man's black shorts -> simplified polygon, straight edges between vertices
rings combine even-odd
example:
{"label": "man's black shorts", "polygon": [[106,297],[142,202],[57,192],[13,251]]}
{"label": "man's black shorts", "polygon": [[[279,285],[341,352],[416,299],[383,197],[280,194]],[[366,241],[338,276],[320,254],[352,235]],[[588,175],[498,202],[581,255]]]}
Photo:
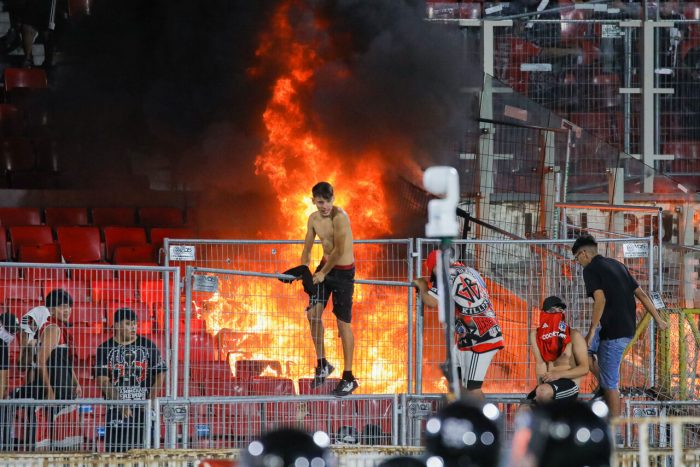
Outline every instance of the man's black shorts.
{"label": "man's black shorts", "polygon": [[[566,378],[561,378],[550,382],[544,383],[551,386],[554,394],[553,396],[553,400],[560,401],[573,401],[578,398],[579,390],[577,383],[570,379]],[[526,398],[533,400],[535,397],[536,390],[533,390]]]}
{"label": "man's black shorts", "polygon": [[[317,285],[317,293],[310,298],[310,307],[321,302],[325,306],[332,294],[333,312],[339,320],[347,323],[351,323],[354,286],[355,267],[344,269],[333,268],[326,276],[325,281]],[[316,271],[320,270],[320,264]]]}

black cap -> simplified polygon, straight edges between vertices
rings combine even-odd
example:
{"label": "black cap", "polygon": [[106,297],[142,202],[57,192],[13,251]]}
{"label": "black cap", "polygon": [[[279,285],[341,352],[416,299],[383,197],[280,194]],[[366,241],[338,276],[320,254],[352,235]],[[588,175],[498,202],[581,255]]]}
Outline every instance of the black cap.
{"label": "black cap", "polygon": [[567,307],[563,300],[556,296],[548,296],[543,302],[542,306],[542,310],[547,311],[555,306],[564,309],[568,308]]}
{"label": "black cap", "polygon": [[137,316],[135,312],[129,308],[118,308],[114,313],[114,324],[126,320],[133,321],[137,321]]}
{"label": "black cap", "polygon": [[73,300],[69,293],[62,289],[55,289],[48,293],[45,299],[45,307],[51,308],[61,306],[66,304],[72,307],[73,303]]}
{"label": "black cap", "polygon": [[0,314],[0,325],[9,333],[15,335],[19,329],[19,321],[17,317],[13,313],[9,312],[4,313]]}
{"label": "black cap", "polygon": [[572,252],[575,256],[579,249],[585,246],[597,246],[597,243],[592,235],[583,235],[578,237],[574,243],[572,247]]}

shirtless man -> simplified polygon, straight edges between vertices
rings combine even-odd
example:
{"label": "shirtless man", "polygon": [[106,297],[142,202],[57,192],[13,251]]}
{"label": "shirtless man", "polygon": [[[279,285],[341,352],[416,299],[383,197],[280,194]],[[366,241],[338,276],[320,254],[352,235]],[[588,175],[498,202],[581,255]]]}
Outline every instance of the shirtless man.
{"label": "shirtless man", "polygon": [[536,361],[536,373],[538,380],[538,386],[528,395],[528,399],[533,400],[537,403],[542,403],[554,400],[559,401],[567,401],[576,400],[578,396],[580,379],[588,373],[589,369],[586,342],[582,335],[576,330],[569,327],[564,318],[565,303],[559,298],[555,296],[550,296],[544,300],[540,314],[539,326],[530,332],[531,349]]}
{"label": "shirtless man", "polygon": [[313,284],[317,287],[316,292],[311,298],[307,311],[307,317],[310,323],[311,334],[318,360],[312,387],[320,386],[335,369],[325,358],[324,339],[324,332],[322,320],[322,313],[331,295],[344,355],[344,369],[341,380],[332,393],[337,396],[344,396],[352,393],[359,385],[352,373],[352,365],[354,346],[354,338],[351,327],[351,317],[355,272],[353,248],[353,237],[348,215],[341,208],[333,206],[334,200],[333,186],[326,182],[321,182],[312,187],[312,200],[317,209],[309,218],[301,261],[301,265],[309,265],[311,252],[316,235],[320,239],[323,250],[323,257],[313,276]]}

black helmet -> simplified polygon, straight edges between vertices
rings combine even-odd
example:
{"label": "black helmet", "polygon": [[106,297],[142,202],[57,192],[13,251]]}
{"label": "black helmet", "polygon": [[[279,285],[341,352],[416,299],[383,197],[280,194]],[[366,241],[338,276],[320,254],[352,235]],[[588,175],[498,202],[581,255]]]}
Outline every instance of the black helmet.
{"label": "black helmet", "polygon": [[240,467],[293,467],[300,458],[306,460],[305,465],[323,467],[333,465],[329,449],[330,439],[326,433],[320,431],[311,435],[297,429],[289,428],[283,428],[269,432],[251,443],[242,451]]}
{"label": "black helmet", "polygon": [[500,447],[499,434],[495,421],[499,416],[499,410],[492,404],[481,405],[471,401],[461,400],[449,404],[440,410],[436,417],[430,418],[426,425],[425,439],[428,459],[434,456],[439,456],[446,467],[493,467],[498,465]]}
{"label": "black helmet", "polygon": [[610,466],[611,440],[607,423],[605,419],[608,413],[608,407],[601,401],[597,401],[590,405],[578,401],[569,403],[559,403],[555,402],[535,407],[532,411],[521,412],[516,420],[516,431],[514,436],[512,450],[512,464],[520,464],[523,459],[530,458],[539,467],[551,467],[564,465],[574,467],[605,467]]}
{"label": "black helmet", "polygon": [[379,467],[426,467],[426,463],[422,460],[418,458],[409,456],[396,456],[388,459],[379,464]]}

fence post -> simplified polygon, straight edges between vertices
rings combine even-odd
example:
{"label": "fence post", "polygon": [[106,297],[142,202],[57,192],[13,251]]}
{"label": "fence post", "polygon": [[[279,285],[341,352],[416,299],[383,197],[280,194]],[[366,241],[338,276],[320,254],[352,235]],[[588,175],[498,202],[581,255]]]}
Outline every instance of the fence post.
{"label": "fence post", "polygon": [[145,417],[144,424],[145,422],[144,443],[144,449],[150,449],[152,441],[151,437],[153,428],[152,411],[152,403],[153,401],[149,399],[146,404],[145,411]]}
{"label": "fence post", "polygon": [[[193,274],[194,268],[187,265],[185,275],[185,292],[186,296],[185,301],[185,330],[184,343],[183,368],[183,398],[189,398],[190,374],[190,363],[191,351],[190,347],[191,341],[191,311]],[[187,449],[189,423],[183,423],[183,445]]]}
{"label": "fence post", "polygon": [[[414,350],[415,352],[418,346],[414,344],[413,315],[413,298],[414,294],[413,287],[409,287],[407,291],[408,298],[407,340],[408,350],[407,373],[407,392],[410,392],[414,378]],[[412,282],[413,278],[413,239],[409,239],[406,246],[407,250],[407,276],[408,274],[407,282]],[[417,358],[416,356],[416,362],[421,362]]]}
{"label": "fence post", "polygon": [[154,401],[154,432],[153,449],[159,449],[160,447],[161,432],[160,431],[161,427],[160,420],[161,411],[160,398],[156,398]]}
{"label": "fence post", "polygon": [[392,422],[392,445],[398,445],[400,424],[399,426],[399,395],[394,393],[393,397]]}

